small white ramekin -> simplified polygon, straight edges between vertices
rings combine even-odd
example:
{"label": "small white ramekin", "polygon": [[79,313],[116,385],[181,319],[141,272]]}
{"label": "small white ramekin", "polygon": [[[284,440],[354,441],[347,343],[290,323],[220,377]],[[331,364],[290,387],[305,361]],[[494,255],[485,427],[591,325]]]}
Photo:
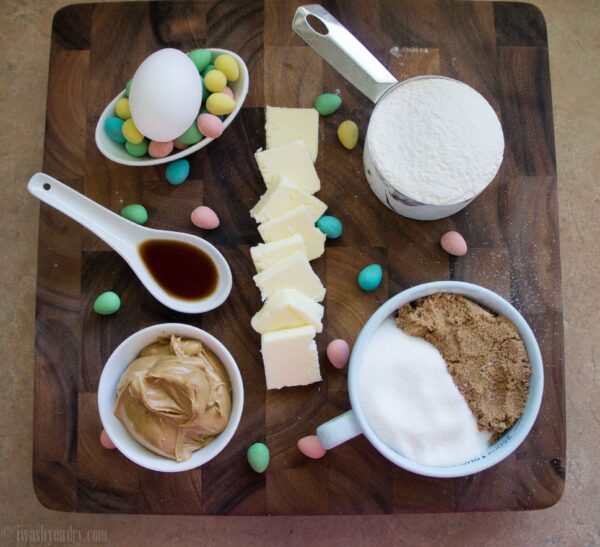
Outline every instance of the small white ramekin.
{"label": "small white ramekin", "polygon": [[[179,472],[197,468],[211,460],[223,450],[232,438],[239,424],[242,412],[244,400],[243,382],[238,366],[230,353],[220,341],[205,331],[189,325],[174,323],[154,325],[141,330],[128,337],[113,351],[102,372],[98,390],[98,404],[101,422],[107,434],[120,452],[131,461],[147,469],[164,472]],[[215,353],[225,367],[230,379],[232,390],[232,409],[230,418],[225,430],[215,437],[208,445],[193,452],[189,460],[182,462],[177,462],[150,451],[134,440],[120,420],[115,416],[113,410],[117,395],[117,386],[122,375],[129,365],[139,354],[143,348],[157,341],[158,338],[170,336],[171,334],[199,340]]]}

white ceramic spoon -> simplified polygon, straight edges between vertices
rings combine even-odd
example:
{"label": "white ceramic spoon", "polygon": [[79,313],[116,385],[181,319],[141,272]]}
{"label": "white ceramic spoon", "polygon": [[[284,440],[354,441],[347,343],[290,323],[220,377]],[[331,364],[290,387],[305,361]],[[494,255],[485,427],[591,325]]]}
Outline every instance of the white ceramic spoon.
{"label": "white ceramic spoon", "polygon": [[[192,314],[206,312],[219,306],[227,299],[232,287],[232,275],[228,264],[223,255],[211,244],[205,240],[193,235],[178,232],[152,229],[138,225],[105,208],[57,180],[43,173],[37,173],[29,180],[28,191],[40,200],[65,214],[95,234],[121,255],[151,294],[164,305],[176,311]],[[205,252],[213,261],[219,273],[217,288],[210,296],[199,300],[183,300],[170,295],[158,284],[143,262],[138,250],[141,243],[150,239],[157,239],[186,242]]]}

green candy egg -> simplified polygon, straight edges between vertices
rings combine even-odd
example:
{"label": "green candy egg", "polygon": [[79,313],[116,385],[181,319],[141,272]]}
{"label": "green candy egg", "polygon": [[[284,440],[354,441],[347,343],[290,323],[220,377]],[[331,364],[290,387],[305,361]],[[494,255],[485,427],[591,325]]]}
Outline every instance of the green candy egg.
{"label": "green candy egg", "polygon": [[129,97],[130,90],[132,82],[132,79],[131,79],[127,82],[125,90],[125,96],[128,97]]}
{"label": "green candy egg", "polygon": [[255,443],[248,448],[247,455],[248,463],[255,472],[260,473],[264,472],[267,468],[269,464],[269,449],[265,444],[261,443]]}
{"label": "green candy egg", "polygon": [[126,142],[126,140],[122,132],[122,128],[124,120],[118,117],[114,116],[106,119],[104,124],[105,130],[107,134],[113,141],[117,143],[122,144]]}
{"label": "green candy egg", "polygon": [[149,142],[145,137],[140,143],[134,144],[129,141],[125,142],[125,148],[128,154],[134,157],[142,157],[146,155],[148,151]]}
{"label": "green candy egg", "polygon": [[335,239],[339,238],[342,234],[343,229],[341,221],[335,217],[326,215],[319,218],[316,224],[317,228],[326,235],[326,237],[331,239]]}
{"label": "green candy egg", "polygon": [[383,274],[382,267],[378,264],[372,264],[362,269],[358,276],[358,283],[361,289],[368,292],[374,291],[380,284],[382,280]]}
{"label": "green candy egg", "polygon": [[147,222],[148,218],[148,213],[144,206],[137,204],[132,204],[123,208],[120,213],[126,219],[138,224],[143,225]]}
{"label": "green candy egg", "polygon": [[208,64],[201,73],[202,76],[205,76],[210,70],[214,70],[215,68],[216,67],[212,64]]}
{"label": "green candy egg", "polygon": [[179,136],[177,140],[184,144],[188,145],[192,145],[197,143],[201,141],[204,137],[198,129],[197,124],[195,119],[191,126],[180,136]]}
{"label": "green candy egg", "polygon": [[180,159],[173,162],[168,165],[165,172],[166,177],[168,182],[173,185],[177,185],[181,184],[186,180],[189,175],[190,170],[190,166],[188,161],[184,159]]}
{"label": "green candy egg", "polygon": [[205,49],[197,49],[188,53],[188,56],[192,61],[200,73],[211,63],[212,56],[211,52]]}
{"label": "green candy egg", "polygon": [[116,312],[120,309],[121,303],[120,297],[116,293],[112,291],[108,291],[99,295],[96,299],[93,305],[93,309],[97,314],[104,315],[108,315],[112,314]]}
{"label": "green candy egg", "polygon": [[321,95],[315,100],[314,107],[322,116],[327,116],[332,114],[338,110],[342,103],[342,100],[340,96],[335,94],[330,93],[326,93]]}

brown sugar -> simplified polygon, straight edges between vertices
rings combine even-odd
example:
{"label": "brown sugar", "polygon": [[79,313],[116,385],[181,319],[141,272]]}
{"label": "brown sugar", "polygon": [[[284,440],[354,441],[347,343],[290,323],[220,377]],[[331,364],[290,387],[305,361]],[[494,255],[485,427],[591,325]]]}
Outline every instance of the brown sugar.
{"label": "brown sugar", "polygon": [[437,348],[444,358],[456,385],[465,398],[471,410],[477,418],[480,429],[500,434],[510,427],[522,414],[527,398],[531,369],[524,344],[514,324],[504,317],[491,312],[478,304],[462,296],[448,293],[437,293],[400,307],[396,321],[399,327],[409,335],[423,337]]}

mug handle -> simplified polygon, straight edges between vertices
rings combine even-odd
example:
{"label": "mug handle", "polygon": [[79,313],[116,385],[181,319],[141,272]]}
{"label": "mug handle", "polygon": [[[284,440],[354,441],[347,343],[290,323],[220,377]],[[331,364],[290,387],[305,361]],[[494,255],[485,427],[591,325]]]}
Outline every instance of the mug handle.
{"label": "mug handle", "polygon": [[352,410],[350,410],[321,425],[316,430],[317,436],[322,446],[326,449],[331,449],[363,433],[362,429],[356,419]]}

